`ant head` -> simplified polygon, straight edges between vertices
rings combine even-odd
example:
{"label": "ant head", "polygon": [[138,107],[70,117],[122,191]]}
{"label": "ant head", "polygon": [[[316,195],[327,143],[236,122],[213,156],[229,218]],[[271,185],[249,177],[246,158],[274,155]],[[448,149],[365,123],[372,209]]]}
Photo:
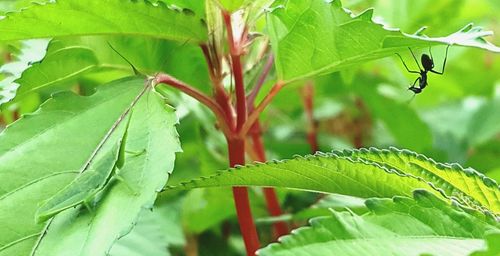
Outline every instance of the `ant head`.
{"label": "ant head", "polygon": [[422,54],[421,59],[422,67],[423,65],[424,70],[428,71],[432,69],[434,67],[433,60],[426,54]]}

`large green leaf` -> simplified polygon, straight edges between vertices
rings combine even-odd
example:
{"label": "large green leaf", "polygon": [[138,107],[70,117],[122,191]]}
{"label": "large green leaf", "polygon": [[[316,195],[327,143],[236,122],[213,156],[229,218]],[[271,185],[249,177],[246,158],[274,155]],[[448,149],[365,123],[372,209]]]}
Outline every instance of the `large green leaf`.
{"label": "large green leaf", "polygon": [[130,232],[140,213],[143,209],[151,209],[156,198],[156,194],[165,185],[169,175],[173,169],[175,153],[180,150],[178,139],[174,126],[177,122],[177,118],[174,112],[155,91],[149,91],[145,96],[141,98],[133,110],[129,128],[127,142],[125,146],[126,152],[131,152],[126,158],[123,166],[117,174],[121,177],[112,182],[95,209],[90,212],[83,207],[67,210],[53,219],[50,223],[34,251],[33,255],[63,255],[71,249],[72,254],[85,255],[103,255],[107,253],[115,241]]}
{"label": "large green leaf", "polygon": [[493,180],[471,168],[464,168],[457,164],[445,164],[437,163],[423,155],[406,150],[400,150],[393,148],[386,150],[380,150],[373,148],[369,150],[365,149],[357,150],[348,150],[336,153],[353,158],[359,157],[364,160],[369,160],[388,167],[422,179],[430,183],[438,189],[444,191],[445,194],[471,207],[478,207],[484,210],[489,210],[498,215],[500,212],[500,190],[498,184]]}
{"label": "large green leaf", "polygon": [[[447,198],[471,207],[497,215],[500,214],[500,190],[496,182],[472,169],[464,169],[457,165],[445,165],[409,151],[381,151],[374,149],[372,150],[335,152],[331,153],[319,153],[313,156],[299,157],[294,159],[262,163],[229,169],[210,176],[190,181],[173,188],[185,189],[203,187],[234,186],[264,186],[296,189],[330,193],[337,193],[363,197],[391,197],[397,195],[410,195],[414,189],[421,188],[427,189],[443,199]],[[374,154],[361,154],[368,151]]]}
{"label": "large green leaf", "polygon": [[4,19],[0,20],[0,41],[69,36],[94,35],[139,35],[181,41],[201,42],[206,40],[206,29],[200,19],[169,7],[162,3],[154,5],[144,0],[133,1],[111,0],[96,1],[88,0],[60,0],[55,3],[35,4],[19,12],[9,13]]}
{"label": "large green leaf", "polygon": [[389,29],[372,21],[373,10],[370,9],[355,17],[347,10],[342,8],[340,0],[326,1],[307,0],[303,1],[291,1],[281,0],[274,3],[275,8],[268,14],[268,26],[273,48],[276,58],[275,62],[279,78],[287,82],[326,73],[334,72],[349,66],[388,56],[393,56],[395,52],[407,51],[409,47],[425,47],[438,44],[451,44],[483,48],[491,51],[500,52],[500,48],[486,42],[482,37],[492,33],[468,25],[463,29],[447,37],[431,38],[420,35],[413,35],[405,34],[393,29]]}
{"label": "large green leaf", "polygon": [[[98,223],[109,217],[110,211],[106,208],[114,199],[127,200],[127,207],[114,208],[110,210],[127,209],[126,214],[120,213],[121,218],[113,218],[116,229],[100,233],[101,245],[110,247],[112,242],[125,230],[130,227],[141,209],[149,207],[154,200],[156,191],[165,183],[173,164],[173,155],[179,147],[174,127],[176,120],[172,110],[166,108],[161,98],[154,92],[144,86],[144,79],[126,78],[107,85],[91,96],[84,97],[65,92],[56,94],[34,114],[25,116],[5,130],[0,136],[0,217],[2,232],[0,239],[0,255],[28,255],[42,232],[44,224],[35,224],[35,212],[39,203],[51,197],[74,179],[80,170],[85,170],[92,161],[104,156],[117,142],[123,133],[125,116],[134,111],[128,134],[127,151],[138,152],[146,148],[143,144],[147,143],[156,150],[149,148],[141,154],[127,155],[125,164],[120,171],[120,175],[127,183],[114,181],[109,184],[106,192],[99,195],[102,203],[94,213],[99,215],[92,227],[99,227]],[[41,241],[46,242],[57,230],[57,225],[51,226]],[[81,217],[72,220],[74,225],[90,214],[83,213]],[[151,161],[159,158],[156,151],[162,158],[150,169]],[[68,209],[62,214],[77,213],[77,209]],[[64,219],[59,215],[50,222],[56,223]],[[136,177],[145,174],[144,180]],[[123,193],[125,184],[130,184]],[[155,182],[146,182],[155,178]],[[58,253],[47,253],[52,256]],[[152,173],[148,176],[146,170]]]}
{"label": "large green leaf", "polygon": [[475,251],[486,249],[486,244],[483,238],[487,232],[500,232],[500,229],[489,223],[488,217],[472,215],[457,207],[451,207],[424,190],[416,190],[414,194],[414,200],[407,197],[396,197],[392,199],[371,199],[365,202],[371,214],[360,216],[350,212],[337,212],[332,209],[332,216],[316,218],[311,220],[311,227],[300,228],[291,235],[280,238],[280,243],[272,244],[258,252],[258,255],[401,255],[420,255],[424,254],[439,255],[468,255]]}

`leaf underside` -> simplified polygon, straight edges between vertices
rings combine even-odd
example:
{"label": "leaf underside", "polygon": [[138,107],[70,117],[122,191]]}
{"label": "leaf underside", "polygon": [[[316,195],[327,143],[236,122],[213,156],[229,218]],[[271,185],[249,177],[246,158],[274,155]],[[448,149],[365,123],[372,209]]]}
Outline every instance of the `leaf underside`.
{"label": "leaf underside", "polygon": [[403,33],[395,29],[390,29],[372,21],[373,10],[369,9],[356,16],[346,9],[342,8],[340,0],[328,1],[318,1],[314,0],[296,1],[279,0],[274,3],[274,8],[268,15],[267,22],[274,53],[276,58],[275,62],[279,78],[285,82],[289,82],[314,76],[338,71],[349,66],[384,57],[391,56],[398,52],[407,51],[408,47],[417,48],[428,47],[433,45],[446,44],[476,47],[495,52],[500,52],[500,48],[489,43],[482,38],[493,33],[489,31],[484,31],[470,24],[459,31],[448,36],[433,38],[422,35],[411,35]]}
{"label": "leaf underside", "polygon": [[82,0],[60,0],[55,3],[35,4],[18,12],[8,13],[4,19],[0,20],[0,41],[21,40],[25,39],[93,35],[128,35],[145,36],[173,40],[182,42],[189,41],[193,43],[199,43],[205,41],[207,36],[206,28],[198,17],[189,15],[168,6],[160,2],[154,4],[144,0],[133,1],[109,0],[102,1]]}

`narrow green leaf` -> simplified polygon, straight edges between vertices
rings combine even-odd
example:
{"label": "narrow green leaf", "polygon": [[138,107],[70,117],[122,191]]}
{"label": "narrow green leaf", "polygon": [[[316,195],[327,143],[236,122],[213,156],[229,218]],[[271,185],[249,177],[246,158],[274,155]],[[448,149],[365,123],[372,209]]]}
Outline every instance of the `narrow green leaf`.
{"label": "narrow green leaf", "polygon": [[254,186],[277,187],[331,193],[337,193],[363,197],[391,197],[395,195],[410,195],[415,188],[431,188],[427,183],[379,165],[360,160],[354,160],[334,154],[317,154],[313,156],[297,157],[293,159],[254,164],[218,172],[217,174],[183,183],[178,186],[168,187],[166,189],[188,189],[204,187],[237,186]]}
{"label": "narrow green leaf", "polygon": [[[496,182],[471,169],[464,169],[456,165],[447,165],[438,163],[421,155],[408,151],[401,151],[394,149],[381,151],[376,149],[366,150],[357,151],[347,150],[342,152],[324,153],[319,153],[313,156],[299,157],[294,159],[254,164],[222,171],[214,175],[182,183],[177,187],[168,187],[172,189],[186,189],[202,187],[237,186],[264,186],[296,189],[330,193],[337,193],[361,197],[391,197],[397,195],[411,195],[412,191],[419,188],[424,188],[445,200],[457,201],[470,207],[496,215],[500,214],[500,190]],[[362,154],[366,152],[374,152],[379,154]]]}
{"label": "narrow green leaf", "polygon": [[474,28],[469,24],[461,30],[446,37],[431,38],[420,35],[409,35],[393,29],[389,29],[371,20],[373,11],[370,9],[356,16],[341,6],[340,0],[326,1],[307,0],[303,1],[291,1],[281,0],[274,3],[274,9],[268,15],[268,29],[276,58],[275,62],[279,78],[287,82],[338,71],[349,66],[384,57],[393,56],[395,52],[407,51],[409,47],[419,48],[440,44],[449,44],[482,48],[491,51],[500,52],[499,48],[485,41],[483,37],[493,34],[489,31],[483,31],[479,28]]}
{"label": "narrow green leaf", "polygon": [[0,202],[0,224],[2,231],[0,238],[0,255],[27,255],[36,241],[44,225],[35,223],[35,214],[38,204],[54,195],[72,181],[90,160],[94,158],[98,159],[114,145],[118,142],[123,133],[123,126],[120,121],[136,98],[144,89],[144,79],[126,78],[107,85],[91,96],[86,97],[78,96],[69,92],[56,93],[52,99],[43,104],[40,109],[33,114],[26,115],[0,133]]}
{"label": "narrow green leaf", "polygon": [[468,213],[458,207],[448,205],[425,190],[416,190],[413,199],[406,197],[396,197],[392,199],[369,199],[366,204],[371,213],[360,216],[350,212],[337,212],[332,210],[332,216],[315,218],[311,220],[311,227],[298,228],[293,234],[281,238],[279,243],[272,244],[258,251],[258,255],[397,255],[468,255],[475,251],[486,249],[486,244],[483,238],[487,232],[496,232],[500,231],[494,224],[488,224],[492,220],[483,215],[476,216]]}
{"label": "narrow green leaf", "polygon": [[143,209],[152,209],[158,191],[165,185],[174,165],[175,153],[180,151],[178,136],[175,129],[177,118],[174,110],[165,104],[165,99],[153,90],[149,90],[139,100],[133,110],[127,135],[127,140],[125,146],[125,160],[122,168],[118,170],[114,177],[107,185],[105,190],[96,196],[100,199],[93,210],[89,211],[80,205],[76,208],[70,208],[60,213],[54,217],[32,252],[33,255],[63,255],[69,251],[76,255],[106,255],[117,240],[130,232]]}
{"label": "narrow green leaf", "polygon": [[8,13],[5,18],[0,21],[0,41],[69,36],[96,35],[138,35],[179,41],[183,42],[188,40],[195,44],[206,40],[206,29],[199,18],[186,14],[179,10],[173,9],[160,2],[154,5],[144,0],[133,1],[109,0],[98,1],[86,0],[60,0],[55,3],[35,4],[19,12]]}

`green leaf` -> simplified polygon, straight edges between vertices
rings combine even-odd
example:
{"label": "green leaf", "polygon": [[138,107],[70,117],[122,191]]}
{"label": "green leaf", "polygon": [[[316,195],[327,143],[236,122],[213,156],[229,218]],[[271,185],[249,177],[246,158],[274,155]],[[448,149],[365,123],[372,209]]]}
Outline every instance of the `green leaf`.
{"label": "green leaf", "polygon": [[178,136],[175,129],[177,118],[173,109],[167,106],[164,99],[155,90],[149,90],[138,101],[130,120],[125,149],[126,154],[124,164],[117,172],[114,179],[109,182],[105,190],[97,196],[99,200],[92,211],[88,211],[82,206],[68,209],[60,213],[48,223],[45,234],[41,236],[33,252],[34,255],[61,255],[68,251],[78,255],[102,255],[107,254],[116,240],[130,232],[139,215],[143,209],[152,209],[157,193],[165,185],[168,178],[173,169],[175,153],[180,151]]}
{"label": "green leaf", "polygon": [[12,99],[15,95],[19,85],[13,82],[20,77],[25,70],[30,69],[31,63],[39,61],[43,59],[46,53],[47,45],[50,41],[43,39],[37,39],[35,40],[27,40],[22,42],[21,45],[20,53],[15,56],[15,60],[11,62],[7,63],[0,67],[0,73],[6,74],[4,79],[0,81],[0,105]]}
{"label": "green leaf", "polygon": [[164,217],[153,211],[143,210],[137,222],[131,231],[131,232],[119,240],[117,242],[112,248],[109,255],[116,256],[140,256],[144,255],[167,256],[171,254],[167,251],[168,244],[164,237],[165,231],[167,230],[161,230],[158,224]]}
{"label": "green leaf", "polygon": [[35,4],[19,12],[9,13],[4,19],[0,20],[0,27],[1,41],[55,37],[91,35],[138,35],[180,41],[190,41],[195,44],[206,40],[206,29],[198,17],[185,14],[179,10],[175,10],[160,2],[155,5],[143,0],[133,1],[109,0],[104,1],[78,0],[60,0],[55,3]]}
{"label": "green leaf", "polygon": [[21,77],[14,82],[20,85],[16,93],[16,98],[21,99],[32,93],[40,91],[52,86],[55,86],[68,81],[97,67],[97,60],[92,50],[87,48],[80,47],[61,48],[53,51],[50,47],[48,52],[42,61],[34,64],[23,72]]}
{"label": "green leaf", "polygon": [[[441,198],[459,202],[471,207],[497,215],[500,214],[500,190],[496,182],[471,169],[463,169],[457,165],[444,165],[409,151],[400,151],[395,149],[382,151],[374,150],[350,151],[327,153],[319,153],[313,156],[299,157],[294,159],[254,164],[222,171],[214,175],[182,183],[177,187],[167,187],[171,189],[186,189],[204,187],[237,186],[256,186],[288,188],[329,193],[337,193],[361,197],[391,197],[397,195],[411,195],[412,191],[418,188],[427,189]],[[381,160],[376,158],[386,156]],[[375,152],[370,154],[365,152]]]}
{"label": "green leaf", "polygon": [[488,247],[486,251],[481,251],[475,252],[470,256],[495,256],[499,254],[500,252],[500,245],[498,242],[500,239],[500,233],[498,232],[492,232],[491,234],[487,234],[486,236],[487,246]]}
{"label": "green leaf", "polygon": [[[66,92],[56,94],[34,114],[26,115],[3,131],[0,135],[0,193],[0,222],[3,227],[0,239],[0,255],[26,255],[31,249],[42,229],[43,225],[36,224],[34,218],[38,203],[49,198],[75,178],[78,173],[85,165],[116,122],[143,88],[143,81],[136,79],[127,79],[115,82],[90,97],[82,97]],[[115,137],[107,139],[111,142],[119,138]]]}
{"label": "green leaf", "polygon": [[258,251],[258,255],[420,255],[424,254],[439,255],[468,255],[474,251],[486,249],[486,242],[482,239],[487,232],[500,231],[497,227],[487,224],[490,220],[485,216],[477,216],[470,214],[458,207],[448,205],[425,190],[416,190],[413,199],[406,197],[396,197],[392,199],[370,199],[365,203],[370,210],[369,214],[360,216],[350,212],[337,212],[332,209],[332,216],[316,218],[311,220],[311,227],[298,228],[293,234],[280,238],[280,243],[272,244]]}
{"label": "green leaf", "polygon": [[483,210],[490,211],[497,215],[500,214],[500,190],[498,184],[493,180],[471,168],[464,168],[458,164],[445,164],[437,163],[433,160],[423,155],[407,150],[400,150],[393,148],[386,150],[379,150],[371,147],[370,150],[363,149],[359,150],[347,150],[342,153],[338,152],[336,153],[353,158],[359,158],[377,163],[385,166],[419,178],[429,182],[438,189],[442,191],[448,196],[470,207],[477,207]]}
{"label": "green leaf", "polygon": [[[123,133],[124,126],[121,121],[146,89],[143,79],[133,78],[125,78],[104,86],[91,96],[84,97],[65,92],[56,94],[34,114],[26,115],[3,131],[0,135],[0,201],[0,224],[2,228],[2,236],[0,236],[0,255],[27,255],[31,250],[44,226],[35,222],[35,212],[39,203],[53,196],[71,182],[91,159],[98,159],[115,145]],[[167,110],[163,107],[164,112],[171,119],[164,119],[163,122],[172,121],[168,130],[162,130],[163,135],[174,137],[173,123],[171,110]],[[137,133],[129,134],[128,144],[132,145],[149,137],[141,134],[136,138]],[[139,120],[144,129],[152,133],[151,120]],[[136,118],[151,112],[143,108],[134,110]],[[177,140],[167,143],[171,150],[177,150],[179,146]],[[164,165],[173,164],[168,162],[169,152],[162,152]],[[157,98],[149,93],[143,97],[159,103]],[[122,172],[132,167],[124,166]],[[141,151],[132,149],[133,152]]]}
{"label": "green leaf", "polygon": [[207,230],[236,215],[234,204],[231,191],[227,189],[205,189],[201,190],[194,190],[189,192],[184,199],[182,208],[183,226],[188,231],[195,234],[199,234]]}
{"label": "green leaf", "polygon": [[440,44],[450,44],[482,48],[491,51],[500,52],[500,48],[486,42],[482,37],[492,34],[488,31],[483,31],[479,28],[473,28],[470,24],[461,30],[447,37],[431,38],[420,35],[409,35],[393,29],[388,29],[372,21],[373,10],[369,9],[355,17],[350,11],[342,8],[339,0],[331,1],[318,1],[314,0],[296,1],[281,0],[274,3],[275,8],[268,14],[268,28],[273,48],[276,58],[275,62],[279,79],[289,82],[309,77],[334,72],[353,65],[363,63],[369,60],[392,56],[397,52],[406,51],[408,47],[417,48]]}
{"label": "green leaf", "polygon": [[[208,74],[202,53],[196,45],[185,45],[157,39],[133,37],[99,37],[93,36],[73,39],[55,39],[50,42],[45,58],[24,70],[21,77],[13,82],[9,81],[17,88],[17,94],[11,93],[0,100],[0,104],[10,101],[14,103],[23,100],[26,96],[41,92],[49,94],[62,88],[72,86],[84,76],[90,73],[108,70],[124,71],[123,76],[131,75],[133,71],[129,64],[107,45],[109,43],[141,72],[151,74],[160,71],[164,71],[205,91],[209,89],[207,85]],[[198,76],[192,76],[193,72],[198,72]]]}

